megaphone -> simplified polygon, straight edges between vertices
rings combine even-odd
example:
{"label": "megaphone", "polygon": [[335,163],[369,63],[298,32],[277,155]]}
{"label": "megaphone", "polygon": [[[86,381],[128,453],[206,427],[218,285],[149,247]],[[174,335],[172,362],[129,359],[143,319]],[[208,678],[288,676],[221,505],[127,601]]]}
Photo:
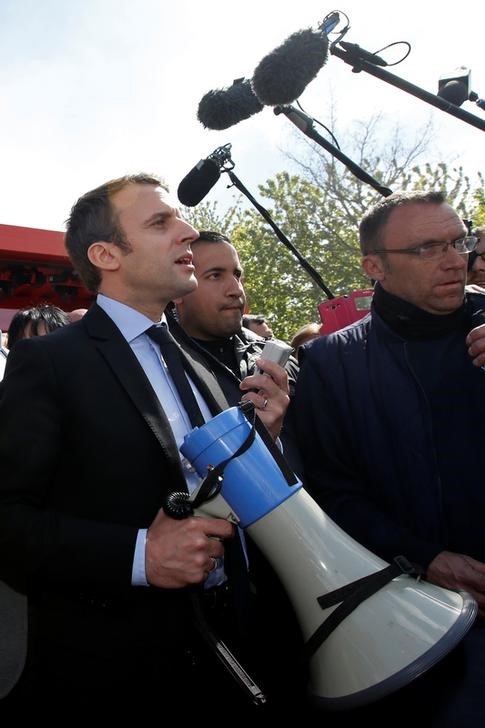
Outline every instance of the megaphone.
{"label": "megaphone", "polygon": [[[334,710],[358,707],[377,700],[409,683],[444,657],[465,635],[472,625],[477,611],[477,604],[469,594],[442,588],[402,572],[355,606],[342,620],[334,618],[346,601],[346,592],[356,593],[371,575],[384,573],[390,569],[388,564],[354,540],[332,521],[304,489],[300,480],[280,464],[239,407],[232,407],[186,435],[180,450],[203,477],[224,465],[224,473],[220,492],[202,507],[205,514],[231,519],[244,528],[264,554],[281,581],[292,604],[308,649],[310,682],[309,691],[314,702],[322,708]],[[322,626],[327,633],[323,641],[319,639]],[[329,607],[328,596],[336,594],[336,603],[331,598]],[[334,629],[324,628],[334,620]]]}

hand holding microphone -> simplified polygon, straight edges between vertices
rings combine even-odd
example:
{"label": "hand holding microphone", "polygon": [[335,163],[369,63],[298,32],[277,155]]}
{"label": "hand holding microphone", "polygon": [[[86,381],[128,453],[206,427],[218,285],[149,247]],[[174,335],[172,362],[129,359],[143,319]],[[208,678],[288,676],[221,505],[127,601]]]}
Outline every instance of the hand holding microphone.
{"label": "hand holding microphone", "polygon": [[257,367],[253,374],[243,379],[239,387],[244,393],[240,401],[250,401],[254,404],[256,413],[266,427],[274,440],[279,436],[289,404],[289,391],[288,374],[283,367],[293,349],[282,342],[271,342],[267,341],[261,355],[261,361],[262,367]]}

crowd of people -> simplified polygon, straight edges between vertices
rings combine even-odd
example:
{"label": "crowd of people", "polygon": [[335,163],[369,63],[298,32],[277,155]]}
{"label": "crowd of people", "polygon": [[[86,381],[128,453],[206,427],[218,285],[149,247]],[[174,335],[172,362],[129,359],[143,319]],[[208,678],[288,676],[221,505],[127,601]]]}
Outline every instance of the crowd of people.
{"label": "crowd of people", "polygon": [[284,367],[264,358],[264,343],[275,336],[265,315],[247,315],[242,263],[228,236],[216,231],[197,231],[183,219],[163,180],[143,173],[112,180],[83,195],[73,206],[67,225],[66,247],[74,267],[96,300],[89,310],[68,314],[49,306],[18,312],[10,327],[5,373],[0,389],[0,577],[7,610],[9,594],[28,600],[28,626],[17,632],[17,663],[0,661],[0,708],[22,713],[31,702],[54,713],[66,702],[151,710],[169,701],[194,718],[207,702],[249,718],[283,718],[293,711],[310,720],[322,714],[308,689],[310,671],[294,609],[260,549],[232,518],[195,514],[191,506],[202,480],[179,450],[187,434],[230,407],[242,407],[283,472],[295,472],[318,505],[357,542],[390,564],[400,554],[420,567],[425,579],[443,588],[466,592],[478,603],[476,622],[456,648],[411,685],[365,706],[323,716],[328,725],[345,726],[365,717],[382,726],[397,714],[438,727],[479,724],[485,708],[485,543],[481,526],[485,503],[480,484],[485,352],[485,243],[483,227],[470,233],[460,216],[438,192],[394,193],[366,213],[359,229],[363,269],[375,285],[371,313],[346,328],[322,337],[318,323],[305,324],[291,340],[294,354]]}

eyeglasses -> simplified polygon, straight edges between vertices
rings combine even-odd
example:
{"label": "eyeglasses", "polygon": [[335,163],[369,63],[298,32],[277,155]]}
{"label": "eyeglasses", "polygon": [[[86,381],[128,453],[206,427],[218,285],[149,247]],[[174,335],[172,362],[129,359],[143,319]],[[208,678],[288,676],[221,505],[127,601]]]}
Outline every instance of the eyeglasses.
{"label": "eyeglasses", "polygon": [[474,250],[478,242],[478,237],[468,235],[451,242],[425,243],[415,247],[396,249],[376,249],[370,252],[371,254],[396,253],[412,255],[419,257],[424,260],[430,260],[442,258],[446,254],[450,246],[454,248],[459,254],[467,254]]}

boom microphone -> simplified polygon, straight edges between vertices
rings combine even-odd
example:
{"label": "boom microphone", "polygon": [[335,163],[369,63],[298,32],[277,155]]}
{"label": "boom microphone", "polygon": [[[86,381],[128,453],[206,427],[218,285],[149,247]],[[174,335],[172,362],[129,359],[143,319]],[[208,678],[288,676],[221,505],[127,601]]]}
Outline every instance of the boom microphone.
{"label": "boom microphone", "polygon": [[217,90],[211,90],[202,97],[198,107],[197,117],[204,127],[214,130],[222,130],[230,127],[261,111],[263,106],[253,92],[251,87],[251,83],[248,79],[240,78],[235,80],[231,86]]}
{"label": "boom microphone", "polygon": [[307,86],[315,77],[326,61],[328,56],[328,40],[325,32],[313,30],[309,28],[295,33],[265,57],[261,61],[255,69],[252,80],[252,89],[261,103],[272,106],[289,104],[298,98]]}
{"label": "boom microphone", "polygon": [[220,176],[220,170],[224,163],[231,160],[230,150],[232,144],[227,144],[215,150],[208,158],[200,160],[184,178],[180,183],[178,187],[177,193],[179,201],[184,205],[191,207],[196,206],[208,193],[216,183]]}

